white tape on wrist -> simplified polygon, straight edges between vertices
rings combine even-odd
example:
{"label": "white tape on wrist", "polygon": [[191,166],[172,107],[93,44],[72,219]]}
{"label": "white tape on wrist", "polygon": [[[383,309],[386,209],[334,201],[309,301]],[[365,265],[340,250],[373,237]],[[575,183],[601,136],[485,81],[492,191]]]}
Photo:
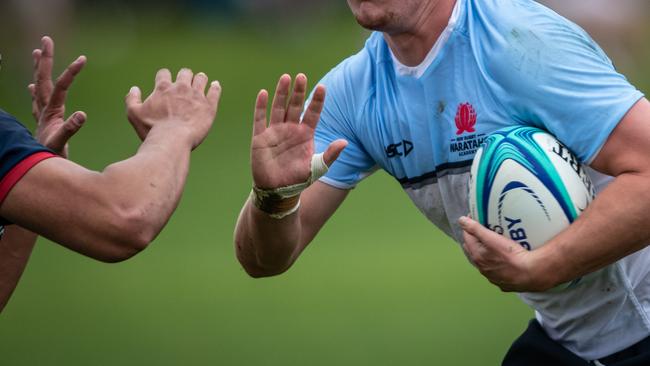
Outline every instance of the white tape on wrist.
{"label": "white tape on wrist", "polygon": [[271,217],[277,219],[281,219],[298,211],[300,204],[299,198],[294,206],[288,209],[282,209],[276,213],[278,206],[282,207],[282,201],[294,198],[299,195],[307,188],[328,172],[329,168],[324,160],[324,153],[312,155],[310,168],[311,172],[310,176],[306,182],[273,189],[261,189],[254,187],[251,193],[251,197],[255,206],[266,213]]}

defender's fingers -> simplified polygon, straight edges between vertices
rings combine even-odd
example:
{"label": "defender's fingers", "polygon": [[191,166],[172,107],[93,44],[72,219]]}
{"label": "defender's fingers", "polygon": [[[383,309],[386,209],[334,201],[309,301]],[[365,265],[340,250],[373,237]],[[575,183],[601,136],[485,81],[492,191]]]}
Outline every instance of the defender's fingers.
{"label": "defender's fingers", "polygon": [[290,122],[294,122],[298,123],[300,121],[300,117],[303,111],[305,99],[307,84],[307,77],[303,74],[298,74],[295,81],[292,95],[290,99],[286,114],[285,121]]}
{"label": "defender's fingers", "polygon": [[33,80],[36,86],[37,100],[40,109],[44,108],[49,101],[53,88],[51,76],[53,66],[54,46],[53,41],[48,37],[43,37],[41,40],[41,49],[34,50],[32,54],[34,61],[34,73]]}
{"label": "defender's fingers", "polygon": [[166,88],[170,86],[172,82],[172,78],[171,73],[168,69],[164,68],[158,71],[155,78],[155,86],[157,89]]}
{"label": "defender's fingers", "polygon": [[316,87],[316,89],[313,94],[312,99],[304,114],[302,122],[313,129],[315,129],[320,119],[320,115],[322,111],[324,104],[326,92],[324,86],[320,85]]}
{"label": "defender's fingers", "polygon": [[52,75],[54,52],[54,44],[51,38],[46,36],[41,39],[41,47],[38,67],[36,80],[37,86],[45,87],[52,84],[51,75]]}
{"label": "defender's fingers", "polygon": [[192,83],[192,87],[197,90],[201,92],[202,94],[205,93],[205,89],[208,83],[208,77],[205,73],[201,72],[200,72],[195,75],[193,80]]}
{"label": "defender's fingers", "polygon": [[324,151],[323,159],[326,165],[329,167],[335,162],[345,148],[347,147],[348,143],[346,140],[340,139],[335,141],[330,144],[325,152]]}
{"label": "defender's fingers", "polygon": [[276,87],[276,90],[271,109],[270,125],[277,123],[281,123],[285,121],[284,119],[286,114],[286,107],[290,88],[291,84],[291,77],[287,74],[283,74],[280,78]]}
{"label": "defender's fingers", "polygon": [[142,104],[141,95],[141,91],[138,86],[133,86],[129,91],[125,98],[125,102],[127,107],[127,111],[130,111],[135,107],[141,104]]}
{"label": "defender's fingers", "polygon": [[71,64],[68,67],[57,80],[48,105],[48,108],[59,108],[64,106],[67,93],[77,74],[82,70],[85,65],[87,60],[85,56],[80,56]]}
{"label": "defender's fingers", "polygon": [[211,84],[206,97],[211,106],[216,110],[218,107],[222,92],[222,88],[220,84],[220,82],[215,80]]}
{"label": "defender's fingers", "polygon": [[68,119],[54,134],[49,144],[50,148],[56,151],[62,151],[69,139],[78,132],[86,121],[88,116],[83,112],[74,112]]}
{"label": "defender's fingers", "polygon": [[261,90],[258,94],[256,101],[254,116],[254,122],[253,135],[256,136],[262,133],[266,130],[267,121],[266,116],[268,101],[268,92],[265,90]]}
{"label": "defender's fingers", "polygon": [[194,75],[192,71],[193,70],[191,70],[187,68],[181,68],[177,74],[176,83],[181,84],[185,84],[189,86],[192,84],[192,80]]}
{"label": "defender's fingers", "polygon": [[34,118],[37,122],[39,121],[41,109],[36,99],[36,87],[34,83],[28,85],[28,89],[30,93],[32,100],[32,114]]}

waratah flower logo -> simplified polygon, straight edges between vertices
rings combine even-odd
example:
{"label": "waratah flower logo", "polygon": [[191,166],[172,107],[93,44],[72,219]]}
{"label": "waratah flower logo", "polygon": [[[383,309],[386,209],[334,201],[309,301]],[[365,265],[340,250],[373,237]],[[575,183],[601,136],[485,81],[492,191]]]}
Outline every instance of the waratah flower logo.
{"label": "waratah flower logo", "polygon": [[474,107],[469,103],[463,103],[459,105],[455,119],[455,123],[458,130],[455,134],[460,135],[465,132],[471,133],[475,132],[475,125],[477,120],[477,116]]}

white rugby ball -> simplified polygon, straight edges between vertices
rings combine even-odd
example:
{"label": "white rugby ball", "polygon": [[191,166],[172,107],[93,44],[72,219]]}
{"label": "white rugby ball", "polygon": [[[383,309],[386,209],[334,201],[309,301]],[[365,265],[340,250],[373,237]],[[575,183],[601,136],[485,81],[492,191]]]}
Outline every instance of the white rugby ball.
{"label": "white rugby ball", "polygon": [[595,195],[594,187],[582,164],[571,151],[552,135],[538,128],[517,126],[496,131],[487,138],[473,160],[469,186],[469,197],[470,215],[484,226],[515,241],[528,250],[533,250],[543,245],[572,223],[591,202]]}

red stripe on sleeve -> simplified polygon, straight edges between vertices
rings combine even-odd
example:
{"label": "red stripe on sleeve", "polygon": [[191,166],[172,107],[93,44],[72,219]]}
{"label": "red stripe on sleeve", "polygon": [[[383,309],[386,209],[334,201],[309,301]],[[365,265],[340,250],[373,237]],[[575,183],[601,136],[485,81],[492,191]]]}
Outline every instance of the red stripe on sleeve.
{"label": "red stripe on sleeve", "polygon": [[49,158],[57,157],[57,155],[47,152],[38,152],[27,157],[20,162],[0,180],[0,203],[2,203],[10,191],[19,180],[33,167],[40,162]]}

